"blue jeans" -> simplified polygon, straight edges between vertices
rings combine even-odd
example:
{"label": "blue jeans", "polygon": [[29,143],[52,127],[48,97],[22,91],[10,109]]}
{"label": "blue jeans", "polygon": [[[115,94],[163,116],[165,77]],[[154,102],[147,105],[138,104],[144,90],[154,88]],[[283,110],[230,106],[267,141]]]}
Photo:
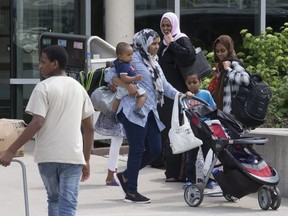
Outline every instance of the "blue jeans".
{"label": "blue jeans", "polygon": [[137,184],[139,172],[140,170],[149,164],[160,154],[162,149],[161,138],[161,133],[158,127],[152,111],[148,114],[147,122],[144,128],[129,121],[125,116],[122,111],[117,115],[119,121],[122,123],[125,129],[126,133],[127,140],[129,145],[128,159],[127,164],[127,168],[124,172],[124,177],[128,178],[127,188],[127,192],[132,193],[137,192]]}
{"label": "blue jeans", "polygon": [[63,163],[39,163],[38,168],[43,182],[46,189],[48,200],[48,216],[72,216],[76,215],[77,202],[80,180],[82,172],[83,165],[79,165]]}

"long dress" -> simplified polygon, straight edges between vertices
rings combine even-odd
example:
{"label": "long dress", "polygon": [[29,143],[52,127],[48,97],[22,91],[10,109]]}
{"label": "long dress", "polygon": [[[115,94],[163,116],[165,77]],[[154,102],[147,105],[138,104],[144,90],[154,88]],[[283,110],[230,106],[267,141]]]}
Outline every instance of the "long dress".
{"label": "long dress", "polygon": [[117,123],[116,121],[115,114],[105,114],[101,112],[95,124],[94,129],[96,132],[104,136],[116,136],[125,137],[125,131],[123,126],[121,123]]}
{"label": "long dress", "polygon": [[[194,63],[195,55],[195,51],[193,46],[188,37],[181,37],[167,47],[161,41],[160,47],[158,53],[159,59],[159,63],[168,82],[179,91],[184,93],[188,91],[188,89],[180,72],[177,65],[186,66],[190,65]],[[166,170],[165,174],[167,179],[172,178],[176,180],[185,180],[183,162],[184,158],[183,154],[173,155],[172,151],[169,144],[168,132],[171,127],[171,117],[173,104],[173,100],[165,97],[163,106],[158,108],[159,114],[161,121],[165,124],[166,128],[162,133],[162,143],[165,150],[165,165]],[[163,53],[163,49],[167,48],[164,54]]]}

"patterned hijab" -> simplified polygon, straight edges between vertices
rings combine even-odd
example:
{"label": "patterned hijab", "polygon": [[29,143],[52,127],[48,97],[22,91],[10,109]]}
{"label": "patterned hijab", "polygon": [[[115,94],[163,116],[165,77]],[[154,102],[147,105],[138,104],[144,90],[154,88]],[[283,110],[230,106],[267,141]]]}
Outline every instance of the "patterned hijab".
{"label": "patterned hijab", "polygon": [[[174,40],[175,41],[182,37],[187,37],[187,35],[183,33],[181,33],[180,28],[179,20],[176,14],[172,12],[168,12],[164,14],[163,15],[160,22],[160,28],[164,36],[165,34],[166,33],[162,31],[162,27],[161,27],[163,19],[166,18],[170,21],[172,29],[171,30],[171,35],[173,36]],[[163,41],[164,45],[168,46],[164,39]],[[167,48],[165,50],[164,48],[162,55],[163,55]]]}
{"label": "patterned hijab", "polygon": [[153,86],[157,93],[157,99],[161,106],[164,104],[164,92],[162,79],[160,77],[160,73],[157,67],[156,66],[156,61],[158,57],[157,55],[151,55],[149,51],[149,46],[153,43],[155,39],[159,37],[158,33],[151,29],[146,28],[138,32],[134,35],[133,42],[133,47],[135,51],[138,51],[143,59],[145,65],[146,65],[150,72],[153,80]]}

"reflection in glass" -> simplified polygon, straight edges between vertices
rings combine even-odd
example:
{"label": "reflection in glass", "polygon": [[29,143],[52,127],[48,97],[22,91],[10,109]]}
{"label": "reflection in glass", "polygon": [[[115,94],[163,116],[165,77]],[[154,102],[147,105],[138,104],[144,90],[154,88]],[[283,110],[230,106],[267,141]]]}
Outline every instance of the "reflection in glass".
{"label": "reflection in glass", "polygon": [[[180,0],[180,17],[181,31],[189,36],[195,46],[199,46],[207,50],[211,51],[213,42],[220,34],[229,34],[234,39],[236,49],[239,50],[242,45],[242,40],[239,32],[243,29],[248,29],[252,34],[260,34],[260,0]],[[174,1],[166,1],[162,0],[156,1],[148,0],[144,1],[140,0],[135,0],[135,32],[147,27],[148,27],[153,29],[160,33],[160,19],[163,14],[168,11],[174,11]],[[288,19],[288,0],[266,0],[266,25],[278,30]]]}

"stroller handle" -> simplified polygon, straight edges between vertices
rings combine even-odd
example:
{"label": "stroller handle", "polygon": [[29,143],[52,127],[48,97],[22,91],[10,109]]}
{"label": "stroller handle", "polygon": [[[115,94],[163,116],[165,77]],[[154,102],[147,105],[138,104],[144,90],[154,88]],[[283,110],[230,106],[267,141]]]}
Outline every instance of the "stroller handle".
{"label": "stroller handle", "polygon": [[250,144],[263,145],[268,142],[268,138],[264,137],[241,137],[241,138],[232,140],[228,140],[229,144]]}
{"label": "stroller handle", "polygon": [[[198,97],[194,96],[193,96],[190,98],[198,101],[202,103],[207,106],[209,106],[209,103],[205,101]],[[186,95],[184,94],[185,95],[181,95],[179,99],[179,100],[183,106],[183,101],[185,97],[186,99]]]}
{"label": "stroller handle", "polygon": [[214,145],[220,144],[221,147],[222,145],[222,148],[228,145],[260,145],[264,145],[267,141],[268,143],[268,138],[262,137],[241,137],[243,138],[235,139],[222,139],[224,138],[219,139],[215,139],[212,141],[216,144]]}

